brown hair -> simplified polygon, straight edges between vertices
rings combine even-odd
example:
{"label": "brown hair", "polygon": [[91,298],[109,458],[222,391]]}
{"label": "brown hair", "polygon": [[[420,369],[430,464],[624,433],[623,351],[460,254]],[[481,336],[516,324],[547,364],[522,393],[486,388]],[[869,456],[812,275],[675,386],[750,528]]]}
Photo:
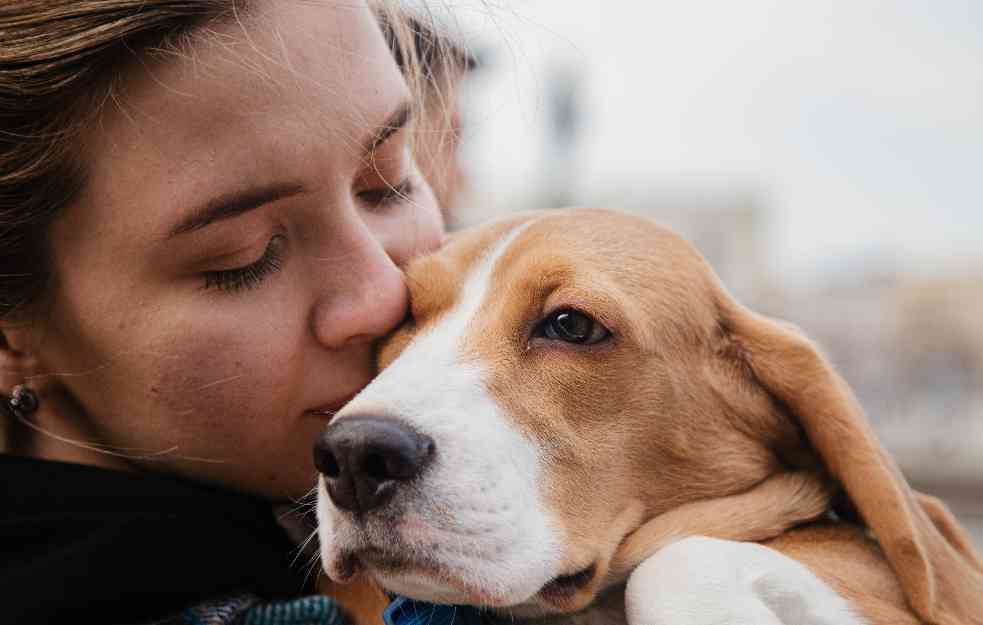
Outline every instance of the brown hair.
{"label": "brown hair", "polygon": [[[457,101],[460,84],[466,76],[480,65],[479,59],[469,50],[450,24],[440,23],[429,13],[419,13],[414,15],[401,15],[395,30],[382,18],[383,29],[388,38],[396,60],[418,95],[417,106],[422,109],[416,117],[414,144],[414,155],[422,175],[427,179],[439,204],[446,226],[452,230],[457,224],[454,214],[460,189],[460,171],[456,153],[461,139]],[[403,49],[412,45],[409,55]]]}
{"label": "brown hair", "polygon": [[10,318],[38,299],[51,278],[45,237],[53,217],[83,188],[86,173],[76,148],[80,130],[100,108],[113,82],[141,52],[150,48],[168,46],[203,23],[242,9],[235,0],[157,0],[7,0],[0,9],[0,126],[0,268],[0,319]]}

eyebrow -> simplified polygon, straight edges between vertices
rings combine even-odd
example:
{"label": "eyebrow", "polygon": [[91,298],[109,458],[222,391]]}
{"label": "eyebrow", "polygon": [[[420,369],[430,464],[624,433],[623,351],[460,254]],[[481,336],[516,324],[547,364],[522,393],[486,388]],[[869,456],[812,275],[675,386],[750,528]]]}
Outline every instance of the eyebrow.
{"label": "eyebrow", "polygon": [[373,134],[370,140],[364,144],[363,149],[366,154],[370,154],[375,151],[391,137],[400,130],[407,126],[412,117],[412,103],[408,100],[404,100],[386,119]]}
{"label": "eyebrow", "polygon": [[167,239],[201,229],[217,221],[238,216],[264,205],[285,198],[300,194],[306,189],[300,183],[281,183],[262,187],[248,189],[231,193],[214,199],[194,210],[171,229],[167,235]]}
{"label": "eyebrow", "polygon": [[[217,221],[238,216],[267,204],[305,192],[305,186],[295,182],[289,182],[242,190],[218,197],[193,210],[170,230],[166,238],[171,238],[201,229]],[[412,116],[412,106],[410,100],[404,100],[371,135],[370,139],[365,142],[363,148],[366,154],[371,154],[396,133],[408,124]]]}

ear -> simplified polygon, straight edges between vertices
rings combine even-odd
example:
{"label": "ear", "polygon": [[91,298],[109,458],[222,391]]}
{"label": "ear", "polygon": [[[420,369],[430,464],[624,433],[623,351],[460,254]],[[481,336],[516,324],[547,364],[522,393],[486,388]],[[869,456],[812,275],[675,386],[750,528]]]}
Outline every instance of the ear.
{"label": "ear", "polygon": [[21,384],[36,371],[36,360],[28,352],[23,350],[22,345],[24,341],[23,333],[17,328],[7,325],[0,325],[0,394],[9,395],[14,386]]}
{"label": "ear", "polygon": [[16,320],[0,319],[0,393],[9,393],[14,386],[30,381],[32,389],[36,392],[41,392],[51,385],[53,376],[41,376],[41,363],[38,357],[36,348],[40,342],[41,333],[37,325],[28,320]]}
{"label": "ear", "polygon": [[721,327],[731,344],[727,352],[740,359],[747,374],[796,419],[832,477],[842,485],[868,527],[872,530],[901,585],[913,611],[928,623],[950,625],[983,622],[983,572],[970,551],[969,542],[951,539],[965,534],[960,530],[946,531],[960,526],[944,507],[931,505],[927,512],[891,457],[880,444],[846,382],[829,365],[812,342],[792,327],[753,313],[721,291],[718,300]]}
{"label": "ear", "polygon": [[[17,331],[8,325],[0,325],[0,401],[5,401],[11,394],[14,388],[29,379],[36,370],[36,360],[29,354],[17,349],[20,336]],[[26,432],[12,420],[8,420],[4,412],[0,410],[0,452],[15,452],[24,445]]]}

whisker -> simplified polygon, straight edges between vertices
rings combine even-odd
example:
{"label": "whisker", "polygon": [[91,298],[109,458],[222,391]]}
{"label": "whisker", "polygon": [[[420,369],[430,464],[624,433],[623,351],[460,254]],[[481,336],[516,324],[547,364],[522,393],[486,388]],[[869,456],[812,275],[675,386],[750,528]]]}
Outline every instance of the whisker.
{"label": "whisker", "polygon": [[[290,564],[291,567],[296,563],[298,558],[306,551],[308,546],[311,542],[317,535],[317,529],[315,528],[303,542],[296,548],[297,552]],[[316,552],[314,555],[317,556]]]}

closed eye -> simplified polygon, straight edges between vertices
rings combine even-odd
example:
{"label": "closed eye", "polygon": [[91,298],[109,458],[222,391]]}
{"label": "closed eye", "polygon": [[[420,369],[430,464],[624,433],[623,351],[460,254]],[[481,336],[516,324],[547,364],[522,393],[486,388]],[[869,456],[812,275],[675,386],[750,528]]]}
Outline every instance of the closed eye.
{"label": "closed eye", "polygon": [[396,203],[403,203],[409,201],[415,190],[415,184],[411,178],[407,178],[395,185],[385,184],[381,186],[360,191],[356,195],[357,198],[369,206],[383,208]]}
{"label": "closed eye", "polygon": [[220,291],[233,293],[256,288],[268,277],[280,270],[283,265],[284,248],[286,244],[286,239],[284,235],[278,234],[271,238],[261,257],[248,265],[232,269],[208,271],[203,274],[205,281],[203,290],[216,289]]}

